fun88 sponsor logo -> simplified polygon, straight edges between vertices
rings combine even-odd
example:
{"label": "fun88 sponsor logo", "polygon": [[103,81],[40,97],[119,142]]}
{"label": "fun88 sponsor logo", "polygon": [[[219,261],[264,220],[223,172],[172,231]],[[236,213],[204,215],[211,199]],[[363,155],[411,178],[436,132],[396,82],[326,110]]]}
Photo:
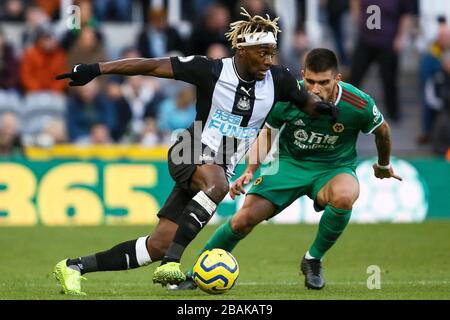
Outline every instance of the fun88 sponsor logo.
{"label": "fun88 sponsor logo", "polygon": [[225,111],[221,110],[217,110],[213,113],[212,118],[208,124],[207,128],[210,129],[217,130],[221,135],[226,136],[231,138],[242,139],[247,139],[256,138],[259,128],[243,127],[240,126],[242,120],[242,116],[235,115]]}

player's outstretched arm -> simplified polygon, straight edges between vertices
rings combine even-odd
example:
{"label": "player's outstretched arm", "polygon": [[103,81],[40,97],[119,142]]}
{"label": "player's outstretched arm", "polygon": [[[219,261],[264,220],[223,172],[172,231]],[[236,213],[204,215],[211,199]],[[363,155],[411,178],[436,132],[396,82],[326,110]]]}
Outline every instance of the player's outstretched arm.
{"label": "player's outstretched arm", "polygon": [[390,128],[385,120],[378,128],[374,130],[375,137],[375,141],[378,153],[378,159],[377,163],[373,164],[374,174],[376,177],[381,179],[386,178],[394,178],[402,181],[401,177],[395,174],[390,162],[391,144],[392,146]]}
{"label": "player's outstretched arm", "polygon": [[230,188],[230,196],[234,201],[235,197],[241,194],[245,194],[244,187],[253,180],[254,173],[255,173],[262,163],[271,149],[273,137],[272,130],[265,125],[258,137],[252,145],[249,152],[249,162],[243,174],[234,182]]}
{"label": "player's outstretched arm", "polygon": [[114,74],[131,76],[134,75],[145,75],[166,78],[173,78],[174,76],[170,58],[154,58],[150,59],[142,58],[132,58],[128,59],[124,59],[93,64],[82,64],[74,65],[71,72],[63,74],[57,76],[56,79],[71,79],[70,86],[81,86],[86,84],[98,76],[105,74]]}
{"label": "player's outstretched arm", "polygon": [[129,59],[125,59],[108,62],[100,63],[100,69],[102,74],[109,74],[132,75],[142,75],[153,76],[163,78],[174,78],[172,66],[170,58],[131,58]]}

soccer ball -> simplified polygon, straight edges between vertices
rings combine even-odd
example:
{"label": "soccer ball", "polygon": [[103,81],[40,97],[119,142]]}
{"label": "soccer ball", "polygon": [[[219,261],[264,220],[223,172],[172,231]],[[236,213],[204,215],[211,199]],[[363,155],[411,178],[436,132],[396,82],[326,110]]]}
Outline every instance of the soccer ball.
{"label": "soccer ball", "polygon": [[222,294],[230,290],[234,285],[239,275],[239,266],[232,254],[222,249],[215,248],[215,249],[205,251],[200,255],[195,264],[193,270],[193,279],[197,286],[203,291],[210,294]]}

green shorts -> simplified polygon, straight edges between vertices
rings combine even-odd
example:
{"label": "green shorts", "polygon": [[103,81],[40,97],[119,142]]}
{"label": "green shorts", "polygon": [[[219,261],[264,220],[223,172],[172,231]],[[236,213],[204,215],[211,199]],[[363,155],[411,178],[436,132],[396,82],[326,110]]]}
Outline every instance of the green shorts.
{"label": "green shorts", "polygon": [[342,173],[349,173],[357,179],[354,167],[350,166],[337,167],[331,168],[325,164],[320,164],[313,162],[295,160],[288,158],[281,158],[277,161],[279,166],[276,174],[266,174],[262,170],[262,175],[256,179],[247,194],[256,194],[268,200],[278,207],[274,215],[277,214],[287,207],[299,197],[306,195],[314,201],[314,207],[316,211],[324,210],[315,201],[318,193],[324,186],[325,184],[335,176]]}

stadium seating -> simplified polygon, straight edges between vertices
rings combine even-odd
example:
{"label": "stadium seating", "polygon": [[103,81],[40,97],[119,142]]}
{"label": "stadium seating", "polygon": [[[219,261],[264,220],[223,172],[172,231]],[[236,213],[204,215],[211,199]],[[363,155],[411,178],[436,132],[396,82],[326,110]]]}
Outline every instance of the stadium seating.
{"label": "stadium seating", "polygon": [[25,141],[31,142],[35,136],[42,132],[48,123],[55,120],[60,120],[64,121],[66,109],[66,97],[63,95],[51,92],[37,92],[28,94],[24,99],[22,123],[23,129],[23,133],[25,136]]}
{"label": "stadium seating", "polygon": [[18,116],[19,117],[20,117],[22,109],[21,108],[21,103],[22,105],[21,99],[19,95],[13,91],[10,91],[0,90],[0,115],[6,112],[12,112]]}

